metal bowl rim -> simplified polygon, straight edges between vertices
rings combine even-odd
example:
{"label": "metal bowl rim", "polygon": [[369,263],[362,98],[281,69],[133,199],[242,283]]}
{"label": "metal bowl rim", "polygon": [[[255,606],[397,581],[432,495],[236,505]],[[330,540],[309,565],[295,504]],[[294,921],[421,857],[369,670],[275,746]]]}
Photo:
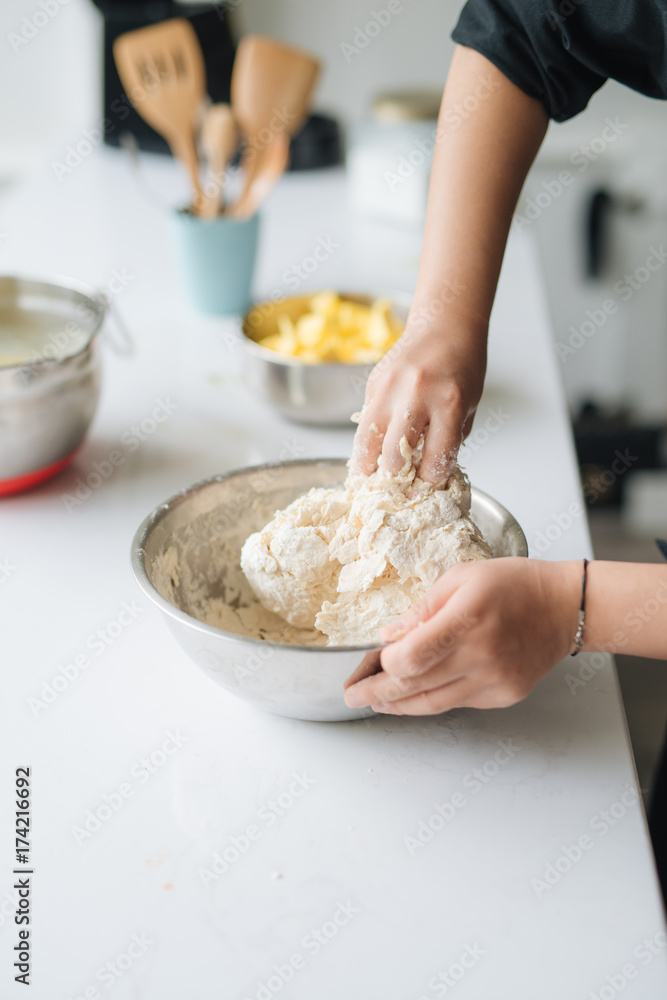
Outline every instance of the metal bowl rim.
{"label": "metal bowl rim", "polygon": [[[39,272],[27,275],[18,273],[9,274],[0,273],[0,282],[7,280],[11,281],[40,283],[54,289],[63,289],[77,293],[88,299],[97,314],[96,320],[86,339],[84,346],[79,351],[59,359],[45,359],[41,364],[52,369],[65,364],[85,354],[97,336],[104,322],[108,308],[108,304],[100,298],[100,292],[93,286],[81,281],[50,272]],[[0,364],[0,374],[16,372],[26,368],[34,367],[35,362],[24,362],[19,364],[7,365]]]}
{"label": "metal bowl rim", "polygon": [[[178,622],[212,637],[265,647],[269,646],[302,653],[311,653],[315,650],[325,653],[356,652],[367,652],[382,648],[382,644],[375,644],[344,646],[307,646],[285,643],[278,643],[246,636],[224,630],[200,621],[167,600],[157,590],[149,578],[144,564],[145,548],[150,534],[167,514],[192,495],[206,487],[217,483],[224,482],[241,474],[257,473],[272,469],[338,463],[345,468],[348,458],[324,458],[298,459],[281,462],[270,462],[235,469],[228,472],[204,479],[178,492],[152,510],[144,519],[136,531],[131,544],[131,566],[136,582],[149,599],[163,612]],[[507,516],[511,527],[520,533],[527,550],[527,544],[523,530],[512,514],[501,504],[483,491],[470,487],[475,494],[500,508]]]}

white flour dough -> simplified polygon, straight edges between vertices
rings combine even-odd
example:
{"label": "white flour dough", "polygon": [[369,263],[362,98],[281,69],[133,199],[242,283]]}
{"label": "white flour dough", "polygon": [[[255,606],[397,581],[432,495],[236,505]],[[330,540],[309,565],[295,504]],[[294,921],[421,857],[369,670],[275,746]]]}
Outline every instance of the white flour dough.
{"label": "white flour dough", "polygon": [[416,477],[413,451],[403,437],[400,448],[406,462],[399,475],[391,476],[381,468],[370,476],[348,476],[345,485],[336,489],[314,488],[279,512],[264,529],[249,536],[241,552],[241,567],[262,605],[299,629],[315,628],[328,637],[328,646],[377,643],[379,628],[401,615],[424,594],[440,575],[456,563],[491,558],[491,551],[470,517],[470,487],[466,477],[457,467],[445,489],[438,489]]}

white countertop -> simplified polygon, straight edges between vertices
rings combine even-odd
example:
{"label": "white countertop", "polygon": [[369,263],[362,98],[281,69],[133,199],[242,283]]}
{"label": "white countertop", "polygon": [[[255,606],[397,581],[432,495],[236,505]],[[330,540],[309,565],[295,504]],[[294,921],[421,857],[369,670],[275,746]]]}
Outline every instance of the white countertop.
{"label": "white countertop", "polygon": [[[0,197],[0,271],[59,272],[104,287],[116,270],[127,282],[114,300],[138,343],[134,358],[106,354],[103,399],[87,443],[73,466],[44,488],[0,503],[0,626],[2,638],[2,794],[10,805],[15,767],[33,768],[33,1000],[244,1000],[314,1000],[416,1000],[452,995],[461,1000],[556,1000],[623,995],[624,1000],[656,1000],[667,991],[663,916],[615,673],[611,664],[587,668],[592,678],[571,692],[565,674],[586,671],[587,657],[561,664],[522,705],[499,711],[460,710],[435,719],[384,718],[324,726],[266,715],[217,688],[186,657],[131,579],[128,555],[133,532],[150,509],[185,485],[227,469],[281,457],[349,455],[353,431],[318,431],[284,423],[247,393],[237,376],[237,359],[225,340],[227,321],[199,318],[189,310],[174,273],[161,212],[136,185],[121,154],[107,151],[90,157],[60,183],[48,168]],[[493,319],[488,384],[476,428],[495,410],[503,426],[491,433],[475,431],[467,463],[473,482],[503,502],[522,523],[532,549],[556,518],[565,526],[544,557],[569,558],[591,554],[563,395],[552,349],[534,248],[528,236],[512,238]],[[346,214],[341,173],[288,177],[269,202],[256,291],[289,290],[280,277],[309,254],[320,236],[340,244],[307,286],[409,288],[414,281],[418,249],[413,236],[355,226]],[[27,996],[13,978],[12,837],[3,806],[0,863],[0,998]],[[118,446],[127,459],[85,502],[68,512],[62,496]],[[30,701],[82,652],[91,662],[42,710]],[[172,163],[146,158],[151,184],[169,198],[184,188]],[[132,451],[131,427],[150,415],[159,399],[176,405],[173,414]],[[90,837],[76,832],[107,797],[118,806]],[[231,859],[234,836],[239,860],[211,879],[215,851]]]}

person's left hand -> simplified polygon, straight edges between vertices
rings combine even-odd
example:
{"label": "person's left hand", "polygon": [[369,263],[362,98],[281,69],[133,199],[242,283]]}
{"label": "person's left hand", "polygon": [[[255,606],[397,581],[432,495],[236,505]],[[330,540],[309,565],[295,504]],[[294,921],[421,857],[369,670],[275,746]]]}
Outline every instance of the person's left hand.
{"label": "person's left hand", "polygon": [[494,708],[509,706],[525,698],[539,680],[572,650],[581,591],[581,561],[554,563],[514,557],[460,564],[447,571],[411,610],[379,632],[383,641],[390,643],[381,650],[381,672],[368,676],[368,668],[362,665],[345,683],[345,700],[349,707],[371,706],[375,711],[387,714],[423,715],[438,714],[456,707]]}

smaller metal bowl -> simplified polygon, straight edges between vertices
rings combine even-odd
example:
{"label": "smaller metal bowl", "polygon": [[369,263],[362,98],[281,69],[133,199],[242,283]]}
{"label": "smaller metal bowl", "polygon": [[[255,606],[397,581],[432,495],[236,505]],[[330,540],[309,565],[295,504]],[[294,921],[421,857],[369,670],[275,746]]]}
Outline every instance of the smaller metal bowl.
{"label": "smaller metal bowl", "polygon": [[[16,493],[33,487],[54,475],[67,465],[85,437],[95,413],[100,393],[100,355],[97,335],[105,318],[105,306],[92,289],[78,285],[12,276],[0,276],[0,496]],[[7,345],[10,335],[14,346],[10,354]]]}
{"label": "smaller metal bowl", "polygon": [[[292,645],[241,635],[206,623],[200,616],[203,607],[214,604],[226,593],[232,595],[230,606],[243,610],[258,603],[240,568],[240,550],[249,533],[261,529],[277,510],[315,486],[338,486],[345,480],[346,460],[326,459],[270,464],[237,471],[198,483],[157,507],[141,524],[133,540],[131,558],[134,575],[142,591],[161,612],[172,634],[189,657],[215,682],[229,692],[275,714],[312,721],[344,721],[374,714],[368,709],[349,709],[343,699],[343,683],[367,657],[377,658],[380,645],[339,647]],[[525,535],[512,515],[491,497],[472,488],[472,517],[484,534],[495,556],[527,556]]]}
{"label": "smaller metal bowl", "polygon": [[[297,358],[286,357],[259,345],[257,341],[277,330],[277,315],[286,315],[293,320],[307,312],[314,293],[283,299],[277,302],[269,301],[256,303],[243,319],[241,334],[244,376],[249,387],[259,396],[267,401],[288,419],[305,424],[332,426],[349,425],[351,415],[363,406],[367,381],[373,365],[362,365],[324,362],[317,364],[307,364]],[[390,295],[393,313],[404,322],[407,318],[410,302],[409,296]],[[378,298],[386,296],[351,293],[339,293],[342,299],[369,306]]]}

